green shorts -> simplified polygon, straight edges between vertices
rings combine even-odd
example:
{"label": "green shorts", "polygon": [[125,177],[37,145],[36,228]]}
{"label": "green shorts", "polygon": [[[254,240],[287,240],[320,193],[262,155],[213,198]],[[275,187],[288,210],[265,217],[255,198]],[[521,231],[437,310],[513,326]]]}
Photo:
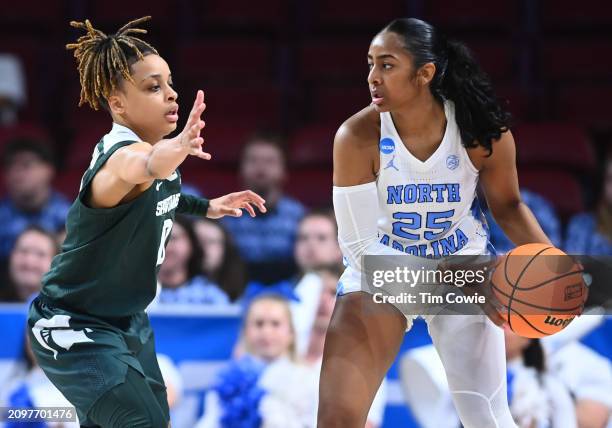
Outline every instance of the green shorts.
{"label": "green shorts", "polygon": [[[142,312],[125,318],[104,319],[70,311],[40,296],[31,303],[28,319],[28,331],[32,349],[38,363],[49,379],[75,407],[81,426],[99,426],[90,418],[93,405],[96,415],[105,404],[98,401],[108,399],[117,404],[117,392],[124,390],[119,385],[130,385],[131,390],[138,389],[145,392],[157,402],[150,403],[151,408],[160,409],[158,420],[165,419],[165,424],[160,422],[160,426],[167,427],[169,419],[169,413],[164,383],[156,358],[153,333],[146,313]],[[128,381],[128,368],[132,368]]]}

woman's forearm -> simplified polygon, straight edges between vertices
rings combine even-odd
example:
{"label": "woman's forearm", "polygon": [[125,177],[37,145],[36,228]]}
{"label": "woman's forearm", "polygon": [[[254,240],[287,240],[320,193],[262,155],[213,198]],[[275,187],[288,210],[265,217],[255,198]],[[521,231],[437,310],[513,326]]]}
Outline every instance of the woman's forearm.
{"label": "woman's forearm", "polygon": [[147,173],[152,177],[158,179],[162,179],[167,177],[173,173],[176,169],[185,159],[189,153],[189,148],[180,144],[177,136],[174,138],[162,140],[154,145],[152,151],[150,152],[146,162]]}
{"label": "woman's forearm", "polygon": [[547,243],[553,245],[544,232],[529,207],[524,202],[520,202],[512,207],[506,207],[500,212],[492,214],[498,224],[511,241],[517,246],[532,243]]}

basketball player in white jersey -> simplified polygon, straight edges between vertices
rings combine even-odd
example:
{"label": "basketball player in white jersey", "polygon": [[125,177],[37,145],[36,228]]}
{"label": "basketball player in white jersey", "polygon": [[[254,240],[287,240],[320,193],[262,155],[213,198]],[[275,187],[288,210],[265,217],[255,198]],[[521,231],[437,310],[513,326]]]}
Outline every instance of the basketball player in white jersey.
{"label": "basketball player in white jersey", "polygon": [[[413,317],[404,315],[398,308],[388,303],[376,303],[361,283],[362,255],[397,255],[439,258],[450,255],[490,254],[486,224],[481,221],[475,197],[477,182],[481,184],[495,219],[516,245],[538,242],[550,242],[530,211],[520,198],[515,162],[515,144],[508,126],[509,116],[497,102],[488,79],[462,44],[447,40],[428,23],[415,19],[399,19],[388,25],[372,40],[368,54],[369,72],[368,81],[373,103],[347,120],[337,132],[334,143],[334,182],[333,197],[339,232],[339,242],[348,265],[338,285],[338,298],[326,339],[320,385],[318,428],[355,428],[364,426],[369,407],[384,376],[394,360]],[[516,427],[507,404],[504,338],[499,313],[488,315],[426,316],[429,332],[444,365],[454,402],[464,428]]]}

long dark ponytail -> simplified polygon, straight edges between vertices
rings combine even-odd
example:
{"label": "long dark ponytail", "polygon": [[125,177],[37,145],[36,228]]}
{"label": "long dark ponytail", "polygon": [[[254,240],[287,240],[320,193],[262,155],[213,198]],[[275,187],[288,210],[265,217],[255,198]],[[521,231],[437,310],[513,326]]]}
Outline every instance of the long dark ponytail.
{"label": "long dark ponytail", "polygon": [[467,47],[460,42],[448,39],[427,22],[413,18],[406,18],[393,20],[383,31],[392,32],[401,36],[405,47],[412,56],[416,70],[426,63],[435,63],[436,71],[430,85],[430,89],[435,98],[441,102],[446,98],[455,103],[455,116],[465,148],[483,146],[491,153],[493,141],[499,139],[502,133],[509,130],[510,114],[503,110],[495,95],[489,78],[475,60]]}

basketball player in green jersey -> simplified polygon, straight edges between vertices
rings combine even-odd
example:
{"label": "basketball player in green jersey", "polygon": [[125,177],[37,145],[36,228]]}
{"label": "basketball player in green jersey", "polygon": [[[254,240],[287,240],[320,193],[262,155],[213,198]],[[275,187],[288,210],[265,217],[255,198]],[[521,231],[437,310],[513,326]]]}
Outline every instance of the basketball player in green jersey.
{"label": "basketball player in green jersey", "polygon": [[82,90],[80,104],[87,103],[96,110],[101,106],[110,112],[114,127],[96,145],[91,162],[82,179],[79,193],[67,216],[67,235],[62,252],[53,261],[51,269],[44,278],[42,292],[31,304],[28,321],[30,338],[37,361],[52,382],[76,408],[80,423],[85,427],[169,427],[169,412],[164,384],[156,359],[153,335],[145,309],[156,294],[156,273],[164,258],[164,248],[171,231],[175,212],[218,218],[226,215],[239,216],[244,208],[254,217],[253,205],[265,213],[264,200],[251,191],[233,193],[210,201],[181,193],[178,166],[190,155],[207,160],[211,156],[202,150],[203,138],[199,135],[205,123],[199,118],[205,109],[203,91],[198,92],[185,127],[178,136],[165,140],[161,139],[176,129],[178,105],[168,65],[149,44],[133,35],[147,32],[134,26],[150,18],[146,17],[126,24],[115,35],[107,35],[94,28],[88,20],[83,23],[71,22],[72,26],[86,30],[86,34],[66,47],[75,50]]}

